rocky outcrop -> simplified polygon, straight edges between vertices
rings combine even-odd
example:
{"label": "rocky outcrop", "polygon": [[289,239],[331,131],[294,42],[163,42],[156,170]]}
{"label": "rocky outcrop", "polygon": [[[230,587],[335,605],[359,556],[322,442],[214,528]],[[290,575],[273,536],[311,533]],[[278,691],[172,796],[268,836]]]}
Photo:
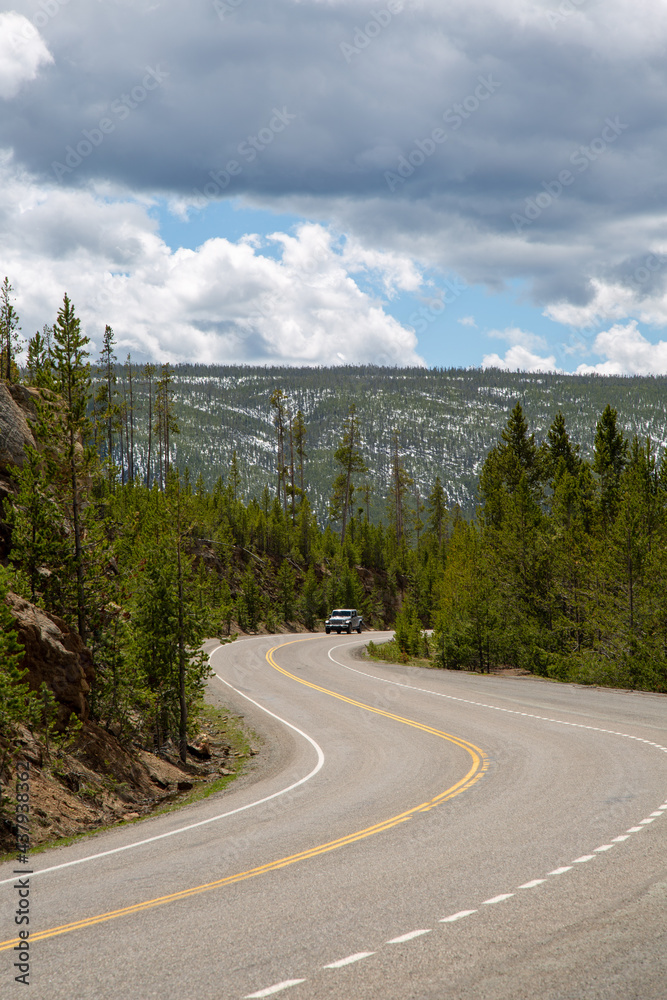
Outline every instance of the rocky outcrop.
{"label": "rocky outcrop", "polygon": [[84,722],[89,716],[88,696],[94,675],[92,655],[76,632],[60,619],[44,611],[17,595],[9,593],[7,597],[8,606],[16,621],[18,636],[25,649],[25,655],[21,665],[28,668],[28,678],[31,689],[38,690],[44,681],[51,690],[58,703],[58,723],[64,726],[73,711]]}
{"label": "rocky outcrop", "polygon": [[[5,381],[0,381],[0,472],[10,473],[13,467],[22,467],[25,459],[25,445],[35,446],[35,440],[28,422],[27,415],[33,415],[34,401],[31,392],[25,387],[11,387],[11,393]],[[18,394],[19,402],[14,396]]]}

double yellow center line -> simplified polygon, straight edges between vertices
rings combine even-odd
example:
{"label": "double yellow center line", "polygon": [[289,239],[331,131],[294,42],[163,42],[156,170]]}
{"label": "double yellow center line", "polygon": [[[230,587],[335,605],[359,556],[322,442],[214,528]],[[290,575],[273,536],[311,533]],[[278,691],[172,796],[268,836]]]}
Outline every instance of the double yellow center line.
{"label": "double yellow center line", "polygon": [[[375,835],[409,820],[417,813],[425,812],[465,791],[481,778],[488,767],[488,758],[480,748],[465,740],[419,722],[376,707],[371,706],[298,677],[278,665],[273,656],[277,649],[294,642],[273,647],[265,656],[272,667],[291,680],[348,704],[444,739],[467,751],[473,760],[466,775],[449,788],[421,804],[376,824],[306,850],[245,871],[190,888],[45,930],[31,932],[29,941],[34,942],[79,930],[122,917],[140,913],[147,910],[252,878],[332,851]],[[19,943],[19,938],[0,942],[0,952],[11,949]],[[293,640],[299,642],[309,640]]]}

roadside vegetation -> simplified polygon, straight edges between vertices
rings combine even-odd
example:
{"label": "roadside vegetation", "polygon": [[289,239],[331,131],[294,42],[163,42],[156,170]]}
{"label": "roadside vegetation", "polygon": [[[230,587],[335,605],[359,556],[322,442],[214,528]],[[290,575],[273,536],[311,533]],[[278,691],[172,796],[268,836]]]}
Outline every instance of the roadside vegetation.
{"label": "roadside vegetation", "polygon": [[[415,658],[453,669],[519,668],[557,679],[667,692],[667,465],[650,439],[625,440],[614,408],[606,406],[592,429],[593,455],[586,460],[558,411],[543,441],[535,441],[520,403],[514,405],[502,434],[480,468],[476,513],[468,518],[448,499],[437,467],[427,488],[417,486],[397,428],[390,435],[387,494],[379,498],[373,485],[372,457],[362,443],[369,437],[352,399],[330,446],[332,473],[326,497],[309,481],[308,416],[278,384],[264,402],[273,431],[274,467],[255,496],[249,494],[249,461],[235,452],[211,485],[174,461],[178,436],[176,380],[172,366],[118,367],[113,331],[106,327],[101,354],[93,365],[86,336],[66,295],[55,322],[29,340],[26,370],[17,369],[18,323],[11,306],[11,287],[6,281],[0,303],[0,365],[6,384],[21,382],[30,395],[35,448],[28,448],[22,467],[14,469],[2,516],[10,533],[0,574],[0,734],[7,740],[17,724],[46,732],[54,728],[51,691],[30,691],[21,664],[22,649],[3,597],[8,588],[68,624],[90,649],[95,667],[89,695],[90,720],[129,744],[137,740],[186,760],[188,743],[198,729],[208,665],[199,648],[206,635],[232,639],[235,633],[313,630],[334,607],[358,607],[368,627],[395,627],[395,639],[381,653],[401,663]],[[144,404],[135,406],[140,384]]]}

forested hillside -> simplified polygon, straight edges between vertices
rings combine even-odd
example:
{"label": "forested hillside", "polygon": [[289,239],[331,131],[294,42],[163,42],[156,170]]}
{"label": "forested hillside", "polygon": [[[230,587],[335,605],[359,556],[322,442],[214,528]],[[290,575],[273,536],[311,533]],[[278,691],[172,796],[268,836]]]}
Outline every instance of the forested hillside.
{"label": "forested hillside", "polygon": [[[423,499],[439,475],[451,503],[458,503],[468,515],[475,508],[478,473],[487,454],[496,441],[515,403],[520,401],[535,435],[542,439],[559,409],[584,456],[592,456],[596,419],[609,402],[618,412],[620,426],[628,437],[651,435],[660,453],[667,440],[667,418],[664,402],[667,386],[666,378],[575,376],[453,369],[439,370],[356,367],[318,368],[265,368],[183,365],[171,370],[172,414],[180,433],[170,435],[171,456],[182,472],[187,466],[194,481],[200,474],[209,488],[221,474],[225,479],[235,450],[241,475],[240,488],[243,498],[258,497],[276,469],[276,450],[271,395],[281,389],[293,415],[300,411],[304,416],[308,498],[321,524],[325,523],[331,483],[336,470],[333,457],[350,404],[354,402],[359,420],[361,453],[368,468],[371,520],[382,518],[391,476],[394,432],[407,469]],[[145,369],[127,365],[115,367],[122,407],[133,412],[134,465],[145,472],[148,455],[149,397],[162,373],[156,368],[147,379]],[[120,437],[114,459],[121,466]]]}
{"label": "forested hillside", "polygon": [[90,657],[88,704],[93,721],[154,748],[172,745],[185,760],[208,669],[199,647],[205,636],[244,632],[316,629],[333,606],[358,607],[370,627],[396,626],[400,656],[426,652],[437,666],[483,670],[511,665],[556,678],[667,691],[667,465],[664,458],[663,380],[510,376],[495,372],[433,372],[372,369],[263,371],[118,367],[112,329],[106,328],[102,354],[95,360],[67,295],[54,324],[30,340],[26,371],[15,368],[12,338],[4,337],[4,394],[28,407],[3,490],[0,663],[0,733],[22,722],[49,727],[51,692],[30,688],[18,635],[10,620],[16,599],[2,600],[7,589],[75,635]]}

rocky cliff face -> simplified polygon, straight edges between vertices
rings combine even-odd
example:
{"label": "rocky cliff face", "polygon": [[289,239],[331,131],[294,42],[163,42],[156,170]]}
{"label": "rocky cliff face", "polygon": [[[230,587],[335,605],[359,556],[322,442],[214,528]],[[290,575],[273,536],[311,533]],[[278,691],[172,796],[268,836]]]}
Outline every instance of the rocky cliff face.
{"label": "rocky cliff face", "polygon": [[79,637],[66,623],[52,615],[48,614],[21,597],[10,593],[7,602],[16,622],[19,639],[26,651],[21,666],[28,668],[28,679],[32,689],[37,690],[44,681],[52,691],[58,703],[58,722],[62,725],[67,721],[72,712],[85,721],[89,715],[88,695],[94,675],[92,656]]}
{"label": "rocky cliff face", "polygon": [[32,391],[23,386],[8,386],[4,381],[0,381],[0,473],[11,477],[12,467],[22,467],[25,456],[25,445],[35,446],[35,440],[27,418],[35,415],[34,390]]}

